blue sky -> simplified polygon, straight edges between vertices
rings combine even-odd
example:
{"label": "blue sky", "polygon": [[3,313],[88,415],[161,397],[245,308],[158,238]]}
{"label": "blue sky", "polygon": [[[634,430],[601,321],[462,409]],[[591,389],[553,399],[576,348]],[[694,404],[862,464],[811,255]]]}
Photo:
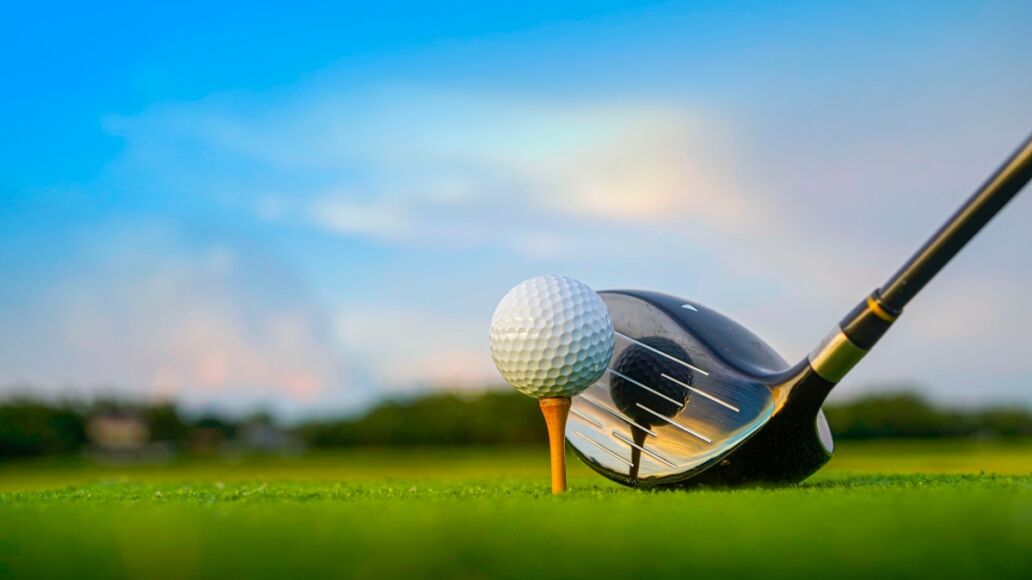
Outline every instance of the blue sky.
{"label": "blue sky", "polygon": [[[596,288],[647,287],[697,299],[754,328],[790,359],[801,357],[847,309],[888,275],[1032,128],[1031,7],[1026,3],[910,3],[875,8],[866,3],[522,3],[508,7],[453,4],[341,6],[251,3],[236,5],[22,5],[8,11],[0,55],[0,389],[52,394],[114,392],[241,409],[262,405],[292,413],[354,408],[383,396],[434,388],[469,388],[499,381],[488,356],[485,330],[494,305],[508,287],[533,274],[574,275]],[[937,399],[955,403],[1032,402],[1032,357],[1022,329],[1032,326],[1030,196],[1021,197],[916,301],[898,327],[835,393],[848,398],[889,383],[912,382]]]}

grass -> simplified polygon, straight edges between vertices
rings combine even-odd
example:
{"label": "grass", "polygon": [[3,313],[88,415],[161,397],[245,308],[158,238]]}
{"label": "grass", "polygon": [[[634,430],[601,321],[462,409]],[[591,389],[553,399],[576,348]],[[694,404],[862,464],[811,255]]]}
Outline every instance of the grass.
{"label": "grass", "polygon": [[996,444],[937,442],[841,446],[833,463],[806,484],[789,488],[644,493],[609,484],[578,464],[571,465],[571,492],[560,498],[547,495],[545,450],[362,451],[291,458],[249,458],[125,466],[72,462],[53,462],[0,466],[0,577],[210,577],[444,577],[451,578],[620,577],[776,577],[1026,577],[1032,566],[1032,443]]}

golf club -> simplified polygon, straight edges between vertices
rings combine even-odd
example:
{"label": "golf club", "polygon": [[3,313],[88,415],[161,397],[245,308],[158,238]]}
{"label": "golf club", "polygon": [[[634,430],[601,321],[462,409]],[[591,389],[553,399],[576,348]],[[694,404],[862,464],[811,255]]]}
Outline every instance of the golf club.
{"label": "golf club", "polygon": [[855,366],[897,319],[907,304],[1032,178],[1032,140],[1031,136],[887,282],[861,301],[806,358],[792,367],[757,335],[723,315],[696,302],[650,291],[615,290],[599,292],[612,320],[616,343],[610,363],[600,379],[573,399],[565,435],[576,454],[599,474],[623,484],[643,487],[798,483],[829,461],[835,445],[821,406],[831,389]]}

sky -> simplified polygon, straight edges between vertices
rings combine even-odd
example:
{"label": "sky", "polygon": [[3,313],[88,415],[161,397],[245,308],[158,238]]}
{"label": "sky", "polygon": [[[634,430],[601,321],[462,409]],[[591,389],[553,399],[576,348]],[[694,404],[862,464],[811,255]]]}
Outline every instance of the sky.
{"label": "sky", "polygon": [[[507,289],[529,276],[552,273],[573,276],[596,288],[650,288],[702,302],[753,329],[791,361],[801,359],[850,308],[885,279],[1032,130],[1032,4],[1025,2],[852,3],[769,2],[399,3],[257,3],[23,3],[6,9],[0,49],[0,393],[175,399],[190,407],[245,411],[261,407],[292,415],[355,411],[380,399],[437,389],[474,389],[502,383],[490,360],[486,331],[494,306]],[[1021,195],[918,297],[892,331],[834,392],[838,399],[909,385],[937,401],[955,405],[1032,404],[1032,304],[1032,194]]]}

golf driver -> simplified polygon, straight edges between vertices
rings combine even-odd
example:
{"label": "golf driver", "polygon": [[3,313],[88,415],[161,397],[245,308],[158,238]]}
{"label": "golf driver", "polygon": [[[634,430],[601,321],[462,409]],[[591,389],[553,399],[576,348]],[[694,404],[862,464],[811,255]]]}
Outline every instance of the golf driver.
{"label": "golf driver", "polygon": [[643,487],[798,483],[815,472],[831,458],[834,443],[821,407],[830,390],[858,363],[901,314],[905,306],[978,231],[1032,178],[1032,141],[1030,137],[885,284],[863,299],[806,358],[792,367],[757,335],[723,315],[696,302],[650,291],[615,290],[599,292],[610,314],[616,343],[610,363],[599,380],[573,399],[565,436],[578,456],[601,475],[624,484]]}

